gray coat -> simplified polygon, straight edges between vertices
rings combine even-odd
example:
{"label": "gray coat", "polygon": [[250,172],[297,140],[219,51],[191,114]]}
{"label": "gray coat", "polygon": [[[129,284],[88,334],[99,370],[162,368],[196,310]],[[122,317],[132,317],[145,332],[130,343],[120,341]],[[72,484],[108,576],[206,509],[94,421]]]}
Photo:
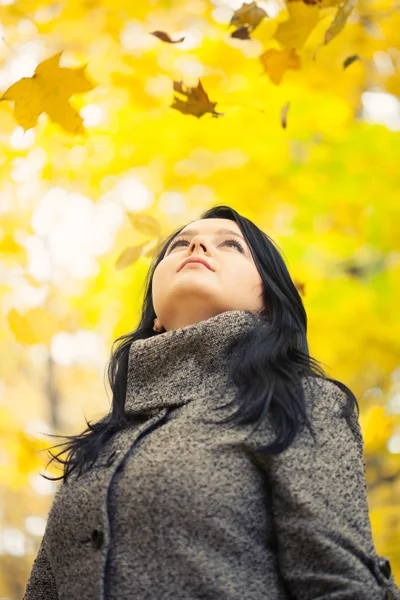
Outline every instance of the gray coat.
{"label": "gray coat", "polygon": [[[274,431],[267,422],[237,449],[229,445],[246,437],[254,426],[234,427],[229,424],[203,424],[200,417],[216,420],[231,414],[235,408],[212,412],[210,407],[225,404],[234,397],[234,387],[227,382],[228,342],[254,323],[252,314],[246,311],[229,311],[198,323],[132,343],[130,350],[126,403],[126,412],[147,411],[144,420],[115,435],[102,449],[96,465],[79,479],[74,471],[69,481],[58,488],[48,518],[46,528],[23,599],[27,600],[400,600],[400,592],[391,575],[389,561],[375,552],[367,503],[363,439],[355,412],[350,425],[339,415],[345,396],[333,382],[304,383],[309,413],[317,439],[315,447],[307,427],[282,454],[263,459],[253,452],[254,441],[268,443],[275,438]],[[311,385],[319,387],[312,403]]]}

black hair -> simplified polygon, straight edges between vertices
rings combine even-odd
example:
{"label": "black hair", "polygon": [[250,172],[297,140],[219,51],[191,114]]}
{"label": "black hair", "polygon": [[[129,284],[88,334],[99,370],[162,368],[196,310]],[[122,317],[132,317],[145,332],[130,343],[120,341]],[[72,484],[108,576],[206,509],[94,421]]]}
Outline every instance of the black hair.
{"label": "black hair", "polygon": [[[280,251],[274,241],[251,221],[227,205],[217,205],[204,212],[199,219],[222,218],[236,222],[247,243],[262,281],[262,291],[263,309],[258,313],[264,325],[252,328],[236,339],[231,347],[229,380],[237,383],[238,389],[234,402],[238,407],[237,413],[219,422],[231,422],[235,425],[256,423],[256,429],[269,413],[276,426],[276,439],[270,444],[257,447],[257,452],[265,456],[282,452],[291,445],[304,422],[310,430],[303,385],[304,380],[317,379],[329,380],[340,388],[348,400],[343,416],[349,417],[358,403],[352,391],[340,381],[327,377],[319,361],[310,356],[307,341],[307,315],[300,295],[290,275]],[[107,371],[112,394],[112,405],[110,411],[99,420],[91,423],[85,418],[87,427],[80,435],[60,436],[70,440],[51,447],[65,446],[57,455],[47,450],[56,462],[64,465],[64,473],[59,477],[54,478],[41,474],[44,478],[55,481],[61,479],[66,482],[69,475],[77,468],[79,477],[85,468],[92,468],[100,451],[112,436],[141,419],[138,415],[125,413],[129,350],[134,341],[158,335],[153,329],[155,314],[152,296],[152,280],[155,269],[163,258],[170,243],[183,230],[183,225],[158,245],[145,280],[145,289],[140,321],[135,330],[118,338],[113,342]],[[67,451],[66,460],[59,457]]]}

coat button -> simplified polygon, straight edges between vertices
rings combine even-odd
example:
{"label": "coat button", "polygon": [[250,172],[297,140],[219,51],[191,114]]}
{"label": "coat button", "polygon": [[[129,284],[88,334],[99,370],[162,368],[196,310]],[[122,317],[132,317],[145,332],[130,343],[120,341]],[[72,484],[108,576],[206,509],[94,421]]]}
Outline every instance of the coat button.
{"label": "coat button", "polygon": [[380,557],[378,561],[378,566],[381,572],[387,580],[388,579],[389,579],[391,575],[391,566],[389,560],[383,557]]}
{"label": "coat button", "polygon": [[93,546],[97,549],[99,550],[103,543],[104,539],[104,533],[100,530],[95,529],[92,532],[91,538]]}

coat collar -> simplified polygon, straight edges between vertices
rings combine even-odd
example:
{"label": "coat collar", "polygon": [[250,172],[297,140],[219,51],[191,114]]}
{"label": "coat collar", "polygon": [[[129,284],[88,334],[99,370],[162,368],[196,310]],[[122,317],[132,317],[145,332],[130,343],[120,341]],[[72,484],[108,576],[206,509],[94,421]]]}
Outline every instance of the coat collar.
{"label": "coat collar", "polygon": [[181,328],[154,335],[148,338],[134,341],[131,345],[129,352],[127,387],[125,409],[127,413],[145,412],[160,408],[178,406],[197,398],[201,400],[201,397],[224,398],[228,382],[228,370],[230,354],[230,346],[237,338],[255,325],[259,318],[250,311],[244,310],[233,310],[220,313],[206,320]]}

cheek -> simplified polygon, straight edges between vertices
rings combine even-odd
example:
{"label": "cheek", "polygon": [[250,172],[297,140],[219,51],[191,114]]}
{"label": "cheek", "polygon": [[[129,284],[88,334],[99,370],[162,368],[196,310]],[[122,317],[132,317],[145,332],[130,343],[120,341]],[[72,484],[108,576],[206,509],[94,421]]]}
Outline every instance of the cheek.
{"label": "cheek", "polygon": [[154,272],[152,281],[153,293],[159,293],[170,283],[175,274],[175,271],[177,267],[172,264],[168,264],[168,259],[163,259],[157,266]]}
{"label": "cheek", "polygon": [[236,262],[229,265],[229,267],[226,272],[228,276],[233,285],[249,286],[253,287],[257,285],[261,285],[261,279],[257,270],[255,266],[247,261],[239,262],[241,263]]}
{"label": "cheek", "polygon": [[153,293],[155,296],[162,287],[163,283],[163,274],[162,263],[160,263],[155,270],[153,276],[152,283],[152,287]]}
{"label": "cheek", "polygon": [[244,298],[254,297],[254,295],[259,296],[262,291],[262,280],[256,268],[251,265],[246,265],[241,269],[237,269],[231,278],[231,288],[235,288],[235,293]]}

